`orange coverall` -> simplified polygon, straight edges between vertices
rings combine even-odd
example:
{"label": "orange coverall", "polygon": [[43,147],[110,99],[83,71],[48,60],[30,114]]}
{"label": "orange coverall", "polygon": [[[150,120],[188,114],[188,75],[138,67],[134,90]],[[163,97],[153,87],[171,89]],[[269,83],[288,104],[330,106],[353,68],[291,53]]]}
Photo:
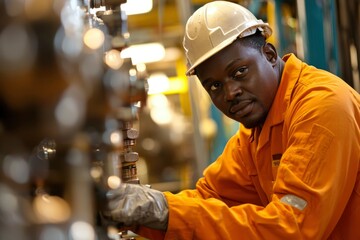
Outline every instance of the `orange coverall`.
{"label": "orange coverall", "polygon": [[197,182],[195,190],[185,190],[177,194],[165,193],[169,208],[169,220],[167,232],[163,232],[141,228],[140,234],[151,239],[204,239],[208,240],[237,239],[360,239],[360,103],[360,96],[342,80],[331,74],[303,63],[290,53],[283,58],[286,62],[279,88],[266,120],[261,130],[257,129],[248,130],[241,126],[239,132],[229,140],[223,152],[216,161],[204,171],[204,176]]}

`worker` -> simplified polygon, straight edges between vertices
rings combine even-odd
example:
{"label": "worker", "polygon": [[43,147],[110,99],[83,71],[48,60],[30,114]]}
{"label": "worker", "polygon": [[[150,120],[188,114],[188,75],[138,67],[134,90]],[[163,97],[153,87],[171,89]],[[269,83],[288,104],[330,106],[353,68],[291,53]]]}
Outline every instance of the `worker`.
{"label": "worker", "polygon": [[258,19],[247,9],[237,4],[224,1],[214,1],[201,6],[188,20],[183,43],[188,62],[187,75],[196,75],[216,107],[230,118],[241,123],[238,132],[230,138],[218,159],[205,169],[203,177],[198,180],[195,189],[184,190],[178,193],[162,192],[140,185],[123,184],[118,189],[108,192],[109,206],[106,216],[127,226],[140,226],[139,234],[150,239],[215,239],[360,239],[360,95],[344,81],[331,73],[307,64],[291,53],[280,58],[275,48],[267,39],[273,32],[268,24]]}

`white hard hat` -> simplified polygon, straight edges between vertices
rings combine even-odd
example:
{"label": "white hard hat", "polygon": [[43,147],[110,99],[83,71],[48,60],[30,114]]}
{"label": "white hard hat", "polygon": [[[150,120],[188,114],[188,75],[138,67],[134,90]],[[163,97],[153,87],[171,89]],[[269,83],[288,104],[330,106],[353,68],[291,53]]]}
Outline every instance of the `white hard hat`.
{"label": "white hard hat", "polygon": [[230,44],[237,38],[245,37],[254,34],[258,28],[266,38],[272,34],[272,30],[268,24],[257,18],[247,9],[238,4],[225,1],[214,1],[204,5],[194,12],[192,16],[187,21],[183,43],[188,63],[188,69],[186,73],[188,75],[194,74],[194,68],[204,61]]}

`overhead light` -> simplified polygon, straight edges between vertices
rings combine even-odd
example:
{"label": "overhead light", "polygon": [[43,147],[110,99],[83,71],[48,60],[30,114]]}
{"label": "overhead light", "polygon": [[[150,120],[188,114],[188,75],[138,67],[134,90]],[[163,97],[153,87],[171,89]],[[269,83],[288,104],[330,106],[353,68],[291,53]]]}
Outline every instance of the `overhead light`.
{"label": "overhead light", "polygon": [[169,47],[165,49],[165,55],[163,59],[163,61],[174,61],[178,60],[181,56],[182,55],[182,51],[177,47]]}
{"label": "overhead light", "polygon": [[95,50],[99,48],[103,45],[105,38],[104,34],[100,29],[94,28],[89,28],[91,29],[87,30],[83,37],[83,42],[84,40],[85,45],[91,49]]}
{"label": "overhead light", "polygon": [[163,73],[154,73],[150,75],[147,81],[148,81],[149,88],[148,92],[149,96],[151,94],[156,94],[164,92],[168,90],[169,88],[169,80],[167,76]]}
{"label": "overhead light", "polygon": [[104,61],[110,68],[115,69],[115,70],[120,68],[123,64],[124,60],[122,59],[120,55],[120,51],[113,49],[105,53],[104,60]]}
{"label": "overhead light", "polygon": [[148,105],[150,108],[150,116],[153,121],[159,125],[170,124],[174,118],[174,113],[172,109],[171,110],[171,105],[167,97],[164,95],[160,93],[161,94],[150,95],[148,99]]}
{"label": "overhead light", "polygon": [[121,51],[121,57],[124,58],[131,58],[132,64],[135,65],[142,63],[146,63],[155,62],[159,61],[163,59],[165,55],[165,49],[163,45],[159,43],[148,43],[144,44],[132,45],[131,46]]}
{"label": "overhead light", "polygon": [[146,13],[151,11],[153,6],[153,1],[151,0],[127,0],[127,2],[123,4],[121,4],[121,10],[125,11],[126,14],[129,15],[141,14]]}
{"label": "overhead light", "polygon": [[[153,0],[127,0],[127,2],[120,5],[121,10],[125,12],[127,14],[125,15],[130,15],[143,14],[151,11],[153,7]],[[98,11],[106,11],[106,7],[105,6],[101,6],[97,8],[90,8],[89,10],[90,14],[94,14]]]}

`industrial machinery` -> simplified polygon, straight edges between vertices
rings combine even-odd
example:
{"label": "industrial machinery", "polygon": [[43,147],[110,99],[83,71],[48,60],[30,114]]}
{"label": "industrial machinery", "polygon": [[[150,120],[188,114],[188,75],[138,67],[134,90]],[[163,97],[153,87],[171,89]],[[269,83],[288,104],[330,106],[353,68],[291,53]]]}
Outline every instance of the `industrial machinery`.
{"label": "industrial machinery", "polygon": [[54,0],[14,1],[0,0],[0,167],[0,239],[39,239],[43,240],[60,239],[142,239],[139,235],[121,232],[119,226],[103,220],[99,212],[107,206],[104,194],[107,190],[116,188],[123,182],[139,184],[136,165],[139,156],[133,149],[139,133],[136,127],[138,113],[146,103],[147,92],[146,69],[143,65],[134,66],[129,59],[121,58],[121,51],[127,47],[130,34],[127,30],[127,15],[120,7],[127,0]]}

